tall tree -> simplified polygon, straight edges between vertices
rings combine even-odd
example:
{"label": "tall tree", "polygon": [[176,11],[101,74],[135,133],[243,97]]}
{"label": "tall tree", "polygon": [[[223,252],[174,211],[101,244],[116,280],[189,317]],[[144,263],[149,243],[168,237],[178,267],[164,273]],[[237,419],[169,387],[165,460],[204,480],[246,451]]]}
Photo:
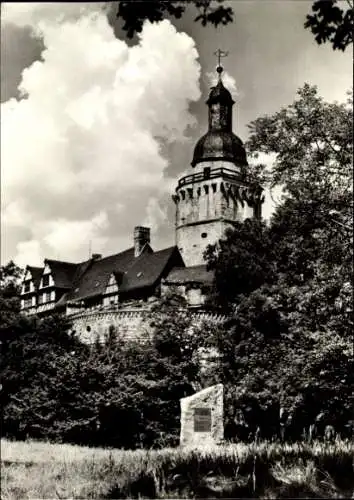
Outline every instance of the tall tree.
{"label": "tall tree", "polygon": [[12,326],[15,324],[19,317],[20,309],[20,281],[24,271],[11,260],[8,264],[1,266],[0,271],[0,340],[2,340],[11,334]]}
{"label": "tall tree", "polygon": [[210,245],[205,254],[209,269],[214,270],[214,280],[213,293],[210,299],[210,304],[217,304],[226,310],[242,296],[251,292],[265,283],[271,283],[274,279],[273,253],[268,229],[265,223],[254,219],[247,219],[242,223],[234,222],[233,227],[226,232],[225,237],[214,245]]}
{"label": "tall tree", "polygon": [[[279,416],[287,413],[287,425],[293,437],[300,437],[302,429],[317,421],[333,425],[347,435],[353,425],[351,417],[353,376],[351,372],[353,313],[352,300],[353,288],[352,185],[352,115],[349,105],[325,103],[318,95],[315,88],[305,85],[299,92],[296,102],[271,116],[261,117],[252,123],[249,148],[255,157],[260,153],[273,153],[275,160],[270,171],[259,165],[258,174],[272,186],[278,184],[284,187],[285,195],[268,225],[257,231],[249,222],[235,229],[219,244],[220,250],[216,253],[209,249],[209,261],[216,271],[215,290],[223,299],[231,297],[235,304],[233,318],[218,334],[215,340],[222,355],[222,375],[230,402],[244,411],[243,422],[251,429],[260,426],[265,434],[279,430]],[[244,293],[229,294],[230,287],[237,289],[237,280],[247,283],[247,275],[249,280]],[[232,284],[227,287],[218,284],[227,283],[229,278]],[[258,265],[262,257],[262,266]],[[270,273],[264,274],[266,268]]]}
{"label": "tall tree", "polygon": [[353,121],[352,106],[352,92],[348,97],[347,102],[343,104],[324,102],[323,98],[319,96],[317,87],[306,84],[297,91],[297,99],[290,105],[271,116],[261,117],[250,123],[250,137],[247,143],[248,151],[257,158],[258,153],[275,154],[275,159],[271,170],[267,175],[271,186],[278,184],[283,185],[291,196],[303,199],[313,197],[316,193],[325,200],[328,193],[331,197],[331,201],[338,197],[339,207],[333,205],[333,209],[343,207],[341,197],[349,197],[352,186],[352,178],[351,174],[353,153],[352,130]]}

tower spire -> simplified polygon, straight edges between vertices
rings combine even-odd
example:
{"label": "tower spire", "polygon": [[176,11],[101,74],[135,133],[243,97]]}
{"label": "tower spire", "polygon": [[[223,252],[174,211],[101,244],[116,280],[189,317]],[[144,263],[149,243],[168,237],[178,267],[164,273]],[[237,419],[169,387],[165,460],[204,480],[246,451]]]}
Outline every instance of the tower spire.
{"label": "tower spire", "polygon": [[228,52],[218,49],[214,54],[218,59],[218,65],[216,69],[217,72],[219,77],[219,80],[221,80],[221,75],[223,71],[223,67],[221,65],[221,59],[228,56]]}

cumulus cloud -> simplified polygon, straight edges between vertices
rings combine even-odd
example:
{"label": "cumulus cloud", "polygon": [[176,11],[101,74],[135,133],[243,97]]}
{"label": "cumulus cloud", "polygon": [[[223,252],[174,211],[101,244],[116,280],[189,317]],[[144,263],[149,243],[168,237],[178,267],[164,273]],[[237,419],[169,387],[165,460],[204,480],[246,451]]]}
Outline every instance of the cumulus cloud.
{"label": "cumulus cloud", "polygon": [[29,240],[27,241],[22,241],[18,243],[17,247],[18,253],[15,257],[15,261],[20,267],[25,268],[28,263],[35,266],[41,266],[43,263],[43,259],[41,253],[41,248],[40,244],[38,240]]}
{"label": "cumulus cloud", "polygon": [[[231,93],[233,97],[235,97],[239,95],[237,87],[235,78],[232,77],[228,72],[224,70],[222,74],[222,80],[224,85]],[[218,80],[218,74],[215,72],[211,72],[206,74],[207,81],[210,87],[214,86],[217,84]]]}
{"label": "cumulus cloud", "polygon": [[157,199],[169,188],[163,176],[169,162],[162,153],[161,145],[184,141],[186,129],[195,123],[188,104],[200,98],[198,54],[193,40],[184,33],[180,33],[166,20],[158,24],[146,23],[137,45],[129,48],[124,41],[116,39],[106,17],[105,4],[97,3],[16,3],[3,5],[2,23],[13,23],[19,26],[31,26],[37,36],[41,35],[45,47],[40,59],[23,71],[20,87],[22,99],[11,99],[1,105],[2,122],[1,126],[2,204],[3,227],[5,231],[17,228],[19,236],[16,259],[20,263],[38,264],[38,257],[58,258],[75,261],[86,259],[88,240],[92,239],[93,250],[105,253],[119,251],[131,245],[133,226],[149,221],[155,229],[167,219]]}

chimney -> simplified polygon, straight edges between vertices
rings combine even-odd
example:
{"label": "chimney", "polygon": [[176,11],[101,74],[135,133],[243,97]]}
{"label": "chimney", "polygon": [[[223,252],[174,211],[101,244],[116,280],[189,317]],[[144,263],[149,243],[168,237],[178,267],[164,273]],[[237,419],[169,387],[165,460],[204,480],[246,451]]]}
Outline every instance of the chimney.
{"label": "chimney", "polygon": [[138,257],[140,254],[143,248],[146,243],[150,244],[150,228],[146,227],[138,226],[134,228],[134,257]]}

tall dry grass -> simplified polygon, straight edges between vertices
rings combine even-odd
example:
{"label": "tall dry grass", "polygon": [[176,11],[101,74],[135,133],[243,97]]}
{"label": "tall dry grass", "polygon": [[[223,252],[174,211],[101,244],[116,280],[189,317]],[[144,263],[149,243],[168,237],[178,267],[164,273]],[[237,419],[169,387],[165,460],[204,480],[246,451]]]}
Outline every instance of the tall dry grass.
{"label": "tall dry grass", "polygon": [[237,444],[201,449],[176,449],[126,451],[122,450],[94,448],[31,441],[25,442],[15,442],[1,440],[2,468],[2,499],[51,498],[218,498],[276,498],[303,497],[332,498],[352,497],[354,489],[354,472],[353,468],[354,444],[348,441],[339,441],[329,444],[319,442],[287,444],[262,442],[249,445]]}

